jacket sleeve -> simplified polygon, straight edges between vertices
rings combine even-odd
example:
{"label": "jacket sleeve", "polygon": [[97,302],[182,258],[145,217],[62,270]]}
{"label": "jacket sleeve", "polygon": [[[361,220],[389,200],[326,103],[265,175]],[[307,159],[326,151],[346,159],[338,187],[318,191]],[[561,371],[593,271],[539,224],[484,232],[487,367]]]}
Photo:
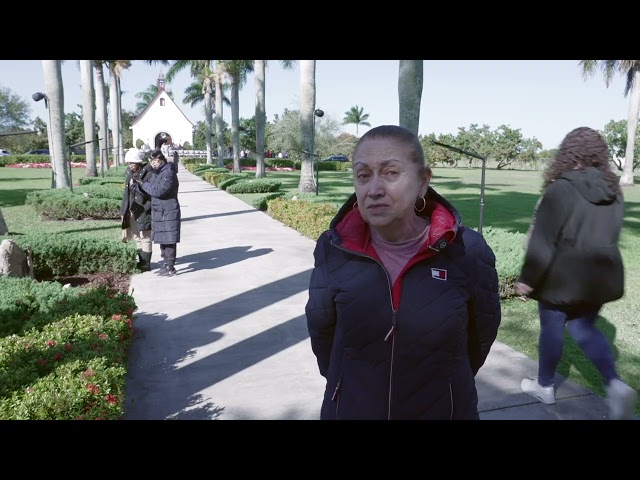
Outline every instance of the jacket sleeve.
{"label": "jacket sleeve", "polygon": [[530,286],[535,290],[539,285],[541,280],[548,269],[555,255],[557,245],[556,244],[566,220],[566,204],[568,200],[566,193],[567,183],[562,180],[558,180],[547,187],[537,208],[521,271],[518,281]]}
{"label": "jacket sleeve", "polygon": [[316,357],[319,368],[320,374],[326,378],[330,360],[336,323],[336,316],[333,296],[330,285],[326,259],[327,252],[330,247],[329,236],[325,233],[318,239],[314,252],[314,267],[311,274],[309,290],[309,297],[305,309],[307,324],[312,350]]}
{"label": "jacket sleeve", "polygon": [[160,173],[160,178],[158,182],[151,183],[146,180],[141,186],[143,191],[146,192],[153,197],[160,198],[166,198],[168,194],[178,188],[178,178],[173,168],[169,167],[163,169]]}
{"label": "jacket sleeve", "polygon": [[129,188],[130,172],[127,168],[125,175],[124,186],[124,190],[120,210],[120,215],[125,217],[128,209],[129,195]]}
{"label": "jacket sleeve", "polygon": [[498,275],[495,266],[495,254],[480,234],[472,230],[466,229],[463,238],[465,243],[467,262],[469,262],[470,282],[470,291],[467,350],[473,373],[475,376],[484,363],[496,338],[501,321],[501,308]]}

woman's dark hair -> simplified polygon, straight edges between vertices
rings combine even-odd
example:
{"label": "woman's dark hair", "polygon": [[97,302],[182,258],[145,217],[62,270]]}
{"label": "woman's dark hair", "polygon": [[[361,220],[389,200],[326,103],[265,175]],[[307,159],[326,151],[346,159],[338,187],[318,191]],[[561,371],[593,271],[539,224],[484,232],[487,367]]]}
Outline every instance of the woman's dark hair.
{"label": "woman's dark hair", "polygon": [[152,150],[149,154],[149,156],[150,160],[159,159],[166,162],[167,160],[163,153],[162,153],[160,149],[155,149],[157,150]]}
{"label": "woman's dark hair", "polygon": [[368,130],[359,140],[354,150],[353,159],[355,162],[360,145],[369,140],[389,138],[403,142],[411,147],[411,154],[409,160],[419,166],[420,170],[430,172],[430,168],[426,163],[423,149],[418,137],[410,130],[401,126],[391,125],[382,125]]}
{"label": "woman's dark hair", "polygon": [[606,184],[617,193],[621,193],[618,177],[611,169],[609,162],[609,153],[607,143],[599,132],[588,127],[580,127],[569,132],[561,142],[557,153],[544,172],[543,190],[563,174],[569,171],[591,167],[597,168],[601,172]]}

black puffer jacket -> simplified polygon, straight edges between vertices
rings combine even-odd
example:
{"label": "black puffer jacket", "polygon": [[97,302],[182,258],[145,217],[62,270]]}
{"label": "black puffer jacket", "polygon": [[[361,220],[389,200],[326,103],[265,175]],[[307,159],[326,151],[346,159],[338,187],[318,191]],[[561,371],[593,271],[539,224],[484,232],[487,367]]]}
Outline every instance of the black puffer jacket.
{"label": "black puffer jacket", "polygon": [[584,169],[565,173],[546,188],[535,214],[535,218],[519,281],[533,288],[529,296],[541,302],[559,306],[597,306],[621,298],[624,292],[624,267],[618,244],[624,217],[624,204],[622,194],[615,191],[607,184],[598,170],[592,166]]}
{"label": "black puffer jacket", "polygon": [[[133,186],[129,186],[133,177],[144,182],[150,179],[153,173],[151,166],[148,163],[139,170],[134,175],[131,169],[127,168],[125,174],[125,187],[120,211],[120,215],[124,218],[122,226],[124,228],[130,227],[137,232],[151,230],[151,196],[138,187],[135,182]],[[131,210],[131,215],[128,214]]]}
{"label": "black puffer jacket", "polygon": [[318,240],[314,254],[315,264],[311,277],[306,314],[312,349],[317,358],[320,372],[327,380],[321,411],[321,419],[479,419],[474,376],[485,361],[498,330],[501,314],[494,254],[481,235],[461,225],[459,215],[451,204],[429,187],[426,210],[420,214],[431,216],[429,242],[420,249],[392,287],[389,278],[369,240],[369,229],[357,209],[353,209],[355,195],[342,207],[328,230]]}
{"label": "black puffer jacket", "polygon": [[159,244],[172,244],[180,242],[181,219],[181,211],[178,199],[179,182],[177,175],[177,166],[171,162],[165,162],[158,170],[153,173],[150,180],[143,183],[141,187],[146,192],[152,197],[152,238],[154,243]]}

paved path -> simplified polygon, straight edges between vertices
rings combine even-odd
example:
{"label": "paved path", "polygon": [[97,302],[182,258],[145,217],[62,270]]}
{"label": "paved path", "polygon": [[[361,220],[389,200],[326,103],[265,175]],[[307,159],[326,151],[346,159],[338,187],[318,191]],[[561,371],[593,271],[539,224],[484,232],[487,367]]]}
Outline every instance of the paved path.
{"label": "paved path", "polygon": [[[178,245],[177,276],[162,279],[150,271],[132,277],[131,290],[138,306],[134,339],[128,367],[125,419],[317,419],[324,386],[310,347],[304,313],[315,242],[223,191],[219,190],[180,166],[179,172],[182,213],[182,242]],[[536,372],[535,361],[497,341],[477,378],[481,419],[494,420],[519,419],[605,419],[607,411],[603,398],[574,383],[557,377],[556,405],[544,405],[522,393],[519,386],[522,378]],[[160,257],[158,245],[154,245],[152,262],[155,270]]]}

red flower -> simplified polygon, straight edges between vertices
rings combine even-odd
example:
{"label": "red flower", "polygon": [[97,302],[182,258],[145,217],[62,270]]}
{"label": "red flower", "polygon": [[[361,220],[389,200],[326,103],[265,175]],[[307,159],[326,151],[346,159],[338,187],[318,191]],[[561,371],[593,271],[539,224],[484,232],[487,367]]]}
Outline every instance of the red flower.
{"label": "red flower", "polygon": [[93,394],[97,395],[100,393],[100,389],[98,385],[86,383],[85,388],[91,392]]}
{"label": "red flower", "polygon": [[41,358],[38,360],[38,364],[41,365],[46,365],[47,361],[45,360],[47,359]]}
{"label": "red flower", "polygon": [[108,335],[104,333],[100,333],[99,335],[98,333],[98,338],[103,340],[108,338]]}
{"label": "red flower", "polygon": [[64,349],[67,351],[71,351],[73,349],[73,345],[70,343],[65,343],[64,345]]}
{"label": "red flower", "polygon": [[48,347],[52,347],[56,345],[56,341],[54,340],[47,340],[46,342],[46,346]]}
{"label": "red flower", "polygon": [[122,319],[122,315],[118,314],[115,314],[111,316],[112,320],[117,321],[123,320]]}
{"label": "red flower", "polygon": [[94,375],[96,373],[90,368],[83,372],[82,375],[85,379],[86,378]]}
{"label": "red flower", "polygon": [[109,404],[114,405],[118,404],[118,399],[115,395],[109,394],[107,394],[104,398]]}
{"label": "red flower", "polygon": [[62,354],[59,353],[54,356],[54,361],[60,361],[64,358]]}

